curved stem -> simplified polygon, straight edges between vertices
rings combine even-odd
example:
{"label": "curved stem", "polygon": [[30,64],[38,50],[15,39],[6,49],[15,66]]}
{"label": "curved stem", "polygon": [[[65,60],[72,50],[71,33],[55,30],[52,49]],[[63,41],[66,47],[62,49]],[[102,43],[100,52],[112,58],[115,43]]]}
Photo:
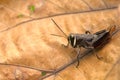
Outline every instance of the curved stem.
{"label": "curved stem", "polygon": [[8,29],[5,29],[1,31],[0,32],[1,33],[9,30],[23,24],[30,22],[39,20],[53,17],[58,16],[67,15],[76,14],[85,13],[99,11],[110,10],[118,8],[118,6],[114,6],[114,7],[107,8],[97,9],[92,10],[80,11],[74,12],[70,13],[72,12],[68,13],[64,13],[53,15],[42,17],[34,18],[29,20],[23,21],[17,24],[7,28]]}
{"label": "curved stem", "polygon": [[52,70],[45,70],[39,69],[32,67],[22,65],[16,64],[10,64],[4,63],[0,63],[0,65],[13,66],[21,67],[26,68],[32,69],[38,71],[42,72],[51,73],[54,71]]}

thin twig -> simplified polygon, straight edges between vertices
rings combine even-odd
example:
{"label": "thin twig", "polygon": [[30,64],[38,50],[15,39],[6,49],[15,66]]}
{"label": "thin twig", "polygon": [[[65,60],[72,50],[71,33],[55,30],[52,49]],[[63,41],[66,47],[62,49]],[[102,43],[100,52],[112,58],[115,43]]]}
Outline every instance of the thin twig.
{"label": "thin twig", "polygon": [[69,63],[62,66],[57,69],[52,73],[51,73],[48,75],[46,75],[40,78],[39,80],[42,80],[51,76],[58,73],[63,70],[70,66],[71,65],[78,61],[79,58],[79,60],[83,58],[87,55],[91,53],[93,50],[94,49],[89,49],[85,51],[82,53],[82,55],[75,59],[70,62]]}
{"label": "thin twig", "polygon": [[0,65],[13,66],[21,67],[26,68],[32,69],[35,70],[42,72],[48,73],[52,73],[54,71],[52,70],[46,70],[38,69],[36,68],[23,65],[16,64],[12,64],[4,63],[0,63]]}
{"label": "thin twig", "polygon": [[83,13],[94,12],[99,11],[112,10],[117,8],[119,6],[113,6],[115,7],[105,8],[92,10],[81,11],[70,13],[72,12],[66,13],[56,14],[54,15],[42,17],[34,18],[29,20],[23,21],[13,26],[9,27],[8,28],[1,31],[0,32],[1,33],[9,30],[23,24],[30,22],[39,20],[53,17],[58,16],[66,15],[77,14]]}

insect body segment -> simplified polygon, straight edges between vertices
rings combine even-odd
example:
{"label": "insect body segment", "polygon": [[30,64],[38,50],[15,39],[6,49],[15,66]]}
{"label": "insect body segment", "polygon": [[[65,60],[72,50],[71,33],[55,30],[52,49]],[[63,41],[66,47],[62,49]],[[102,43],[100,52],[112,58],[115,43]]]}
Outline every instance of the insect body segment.
{"label": "insect body segment", "polygon": [[77,34],[71,33],[68,37],[68,39],[69,45],[70,43],[72,47],[75,48],[79,47],[83,47],[87,49],[93,48],[92,45],[92,43],[97,36],[98,35],[88,34]]}

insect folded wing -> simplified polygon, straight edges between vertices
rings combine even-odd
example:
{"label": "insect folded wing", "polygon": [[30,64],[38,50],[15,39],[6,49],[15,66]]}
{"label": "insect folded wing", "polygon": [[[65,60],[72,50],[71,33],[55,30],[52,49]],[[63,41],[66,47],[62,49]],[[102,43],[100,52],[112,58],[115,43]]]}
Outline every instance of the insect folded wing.
{"label": "insect folded wing", "polygon": [[108,28],[108,31],[107,29],[105,30],[106,29],[96,32],[97,33],[93,33],[98,36],[94,41],[93,44],[94,48],[98,48],[102,47],[107,43],[109,42],[111,38],[113,33],[115,32],[116,28],[116,26],[111,26],[113,27]]}

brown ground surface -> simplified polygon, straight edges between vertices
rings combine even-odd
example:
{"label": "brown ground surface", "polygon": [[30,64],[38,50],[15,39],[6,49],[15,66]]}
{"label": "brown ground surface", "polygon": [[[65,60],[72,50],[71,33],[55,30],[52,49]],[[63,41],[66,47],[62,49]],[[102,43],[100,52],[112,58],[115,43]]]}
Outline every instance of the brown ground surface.
{"label": "brown ground surface", "polygon": [[[67,42],[64,38],[52,36],[49,34],[56,34],[63,35],[55,25],[50,19],[51,18],[46,18],[44,19],[24,24],[10,30],[3,32],[0,33],[0,63],[8,63],[17,64],[35,67],[35,68],[51,70],[58,68],[60,66],[65,64],[69,62],[73,59],[76,58],[76,54],[71,52],[75,49],[68,47],[70,48],[65,48],[60,45],[63,44],[67,44]],[[41,17],[62,13],[71,12],[75,12],[85,10],[89,10],[89,7],[81,0],[82,1],[76,0],[44,0],[0,0],[0,31],[1,31],[18,23],[25,20],[37,17]],[[103,57],[102,61],[98,60],[94,54],[88,56],[81,60],[80,65],[77,69],[75,64],[71,65],[71,66],[63,71],[56,75],[46,79],[47,80],[102,80],[120,80],[120,75],[119,77],[120,71],[120,63],[116,65],[112,70],[112,68],[116,62],[120,57],[120,38],[119,32],[111,41],[111,42],[104,47],[104,48],[97,52],[99,55]],[[113,9],[115,10],[109,10],[96,12],[77,14],[75,14],[60,16],[53,17],[57,24],[60,25],[64,32],[68,34],[71,33],[83,33],[87,30],[91,31],[93,33],[102,29],[106,29],[109,26],[115,24],[119,24],[118,13],[118,9]],[[10,66],[6,66],[0,65],[0,80],[37,80],[41,76],[40,72],[34,70],[16,67]],[[85,0],[89,5],[91,7],[94,9],[99,8],[104,8],[105,6],[102,0]],[[120,0],[104,0],[110,8],[111,7],[120,4]],[[30,13],[28,9],[29,4],[30,5],[35,5],[36,9],[34,13]],[[21,14],[25,15],[22,17],[17,18]]]}

